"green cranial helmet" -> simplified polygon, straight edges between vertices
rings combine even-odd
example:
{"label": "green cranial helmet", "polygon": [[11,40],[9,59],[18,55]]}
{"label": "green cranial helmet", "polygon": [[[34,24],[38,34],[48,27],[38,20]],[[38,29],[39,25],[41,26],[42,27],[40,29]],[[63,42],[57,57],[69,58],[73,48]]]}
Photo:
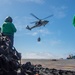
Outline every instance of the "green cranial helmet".
{"label": "green cranial helmet", "polygon": [[5,20],[5,22],[12,22],[13,21],[11,17],[9,16],[7,16]]}

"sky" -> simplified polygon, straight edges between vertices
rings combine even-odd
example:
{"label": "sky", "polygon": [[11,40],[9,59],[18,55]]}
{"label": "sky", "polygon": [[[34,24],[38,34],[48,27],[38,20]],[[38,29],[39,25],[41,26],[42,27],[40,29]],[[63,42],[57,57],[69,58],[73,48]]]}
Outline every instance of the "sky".
{"label": "sky", "polygon": [[[74,15],[75,15],[75,0],[0,0],[0,27],[2,27],[2,23],[3,25],[5,19],[7,16],[11,16],[13,18],[13,22],[16,28],[17,28],[17,32],[14,35],[14,46],[17,50],[18,52],[22,53],[22,58],[29,59],[57,59],[64,58],[64,59],[70,54],[71,54],[75,55],[75,28],[72,23]],[[53,14],[55,16],[45,19],[49,21],[49,22],[45,27],[43,26],[36,28],[35,28],[30,31],[26,29],[26,27],[27,25],[32,26],[36,24],[32,23],[34,24],[29,23],[32,22],[37,21],[37,19],[31,15],[29,14],[32,13],[38,17],[38,18],[42,19],[48,16]],[[39,36],[41,39],[40,43],[39,41],[38,43],[37,39]]]}

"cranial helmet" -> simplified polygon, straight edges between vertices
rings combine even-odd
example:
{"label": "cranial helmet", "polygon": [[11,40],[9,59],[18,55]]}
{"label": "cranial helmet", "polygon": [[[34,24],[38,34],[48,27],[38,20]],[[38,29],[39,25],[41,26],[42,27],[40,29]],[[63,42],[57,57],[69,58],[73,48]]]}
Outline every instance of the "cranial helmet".
{"label": "cranial helmet", "polygon": [[13,21],[11,17],[9,15],[7,18],[6,16],[5,22],[12,22]]}

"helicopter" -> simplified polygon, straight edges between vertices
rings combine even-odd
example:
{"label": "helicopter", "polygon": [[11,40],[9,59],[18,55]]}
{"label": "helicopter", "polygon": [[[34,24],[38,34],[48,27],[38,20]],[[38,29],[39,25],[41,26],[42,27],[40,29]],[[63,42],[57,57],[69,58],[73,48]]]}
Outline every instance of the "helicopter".
{"label": "helicopter", "polygon": [[35,25],[31,27],[30,28],[27,24],[26,29],[31,30],[34,28],[42,26],[44,26],[50,21],[46,20],[44,19],[46,19],[53,16],[53,14],[42,19],[40,19],[33,14],[31,12],[31,15],[37,19],[39,20],[37,21],[32,22],[30,23],[35,23]]}

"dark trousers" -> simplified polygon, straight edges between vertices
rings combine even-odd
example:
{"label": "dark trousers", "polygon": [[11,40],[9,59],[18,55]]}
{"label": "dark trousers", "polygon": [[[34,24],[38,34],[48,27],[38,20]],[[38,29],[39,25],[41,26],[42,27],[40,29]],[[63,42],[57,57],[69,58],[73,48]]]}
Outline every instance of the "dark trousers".
{"label": "dark trousers", "polygon": [[7,37],[10,41],[9,42],[9,47],[12,48],[13,47],[14,39],[14,35],[10,34],[8,35],[4,33],[2,33],[2,35]]}
{"label": "dark trousers", "polygon": [[13,46],[14,41],[13,43],[14,40],[14,35],[7,35],[7,36],[10,40],[10,46],[12,49]]}

